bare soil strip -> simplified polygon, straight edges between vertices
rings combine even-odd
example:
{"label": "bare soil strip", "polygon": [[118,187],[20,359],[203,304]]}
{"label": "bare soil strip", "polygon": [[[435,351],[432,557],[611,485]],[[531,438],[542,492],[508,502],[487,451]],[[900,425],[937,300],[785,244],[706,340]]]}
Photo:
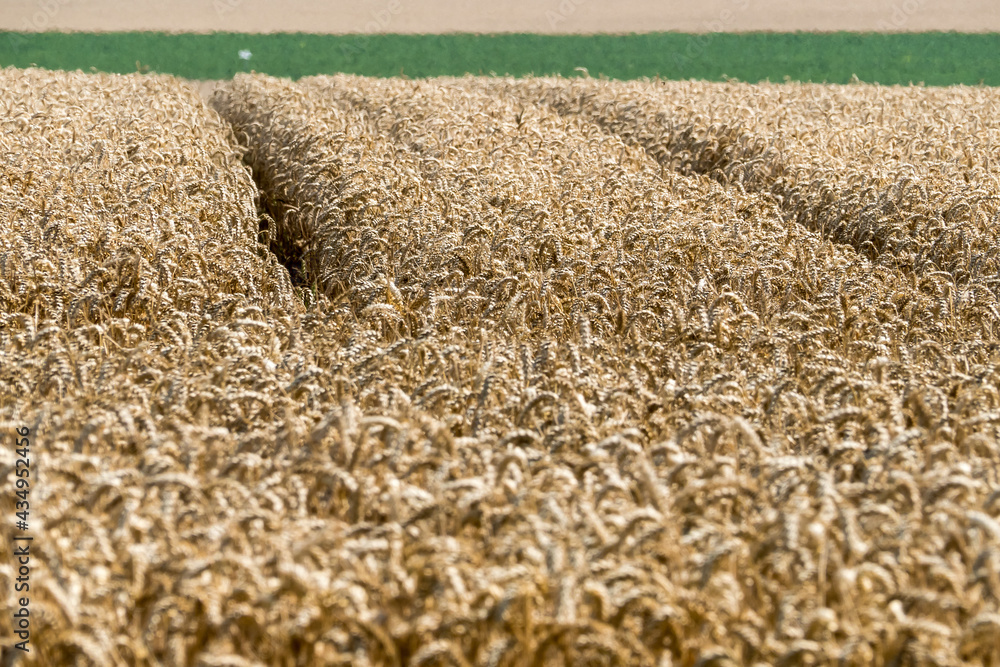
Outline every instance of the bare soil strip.
{"label": "bare soil strip", "polygon": [[994,0],[850,0],[836,3],[784,0],[708,0],[694,4],[680,1],[630,0],[603,3],[596,0],[502,0],[481,4],[466,0],[371,0],[333,3],[316,0],[291,0],[279,3],[262,0],[176,0],[103,0],[85,3],[78,0],[10,0],[0,14],[0,30],[39,31],[119,31],[150,30],[176,32],[233,31],[237,32],[388,33],[505,32],[570,33],[673,31],[691,32],[796,31],[859,31],[904,32],[937,31],[1000,32],[1000,8]]}

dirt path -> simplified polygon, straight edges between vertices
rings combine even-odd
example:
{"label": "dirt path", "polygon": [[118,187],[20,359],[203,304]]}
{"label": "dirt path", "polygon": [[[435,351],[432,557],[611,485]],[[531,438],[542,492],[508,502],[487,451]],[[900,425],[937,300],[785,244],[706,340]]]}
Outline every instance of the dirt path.
{"label": "dirt path", "polygon": [[278,32],[295,31],[322,33],[370,32],[433,33],[457,31],[565,33],[675,31],[693,32],[774,30],[779,31],[906,31],[951,30],[970,32],[1000,32],[1000,4],[995,0],[844,0],[835,3],[817,0],[703,0],[696,2],[645,0],[502,0],[360,0],[356,2],[320,0],[102,0],[3,0],[0,15],[0,30],[60,30],[111,31],[128,30]]}

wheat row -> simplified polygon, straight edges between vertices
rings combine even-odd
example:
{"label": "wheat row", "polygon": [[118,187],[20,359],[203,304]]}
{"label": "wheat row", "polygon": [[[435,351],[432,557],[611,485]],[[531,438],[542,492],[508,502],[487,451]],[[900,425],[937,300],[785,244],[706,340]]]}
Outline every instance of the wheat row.
{"label": "wheat row", "polygon": [[725,183],[777,197],[786,219],[800,222],[886,266],[922,275],[945,271],[956,286],[980,283],[998,297],[998,224],[1000,220],[1000,127],[997,123],[1000,99],[996,89],[980,87],[947,88],[758,84],[690,82],[631,82],[610,86],[591,80],[535,79],[520,84],[526,97],[545,100],[564,113],[579,113],[645,149],[665,167],[707,174]]}

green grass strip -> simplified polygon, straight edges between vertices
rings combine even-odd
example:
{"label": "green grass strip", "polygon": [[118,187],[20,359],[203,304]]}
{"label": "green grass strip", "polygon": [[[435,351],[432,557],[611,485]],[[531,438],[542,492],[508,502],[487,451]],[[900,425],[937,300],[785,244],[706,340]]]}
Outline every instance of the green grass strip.
{"label": "green grass strip", "polygon": [[[729,76],[743,81],[782,80],[847,83],[855,76],[861,80],[886,84],[966,85],[1000,85],[1000,34],[928,33],[891,34],[869,33],[657,33],[618,35],[456,34],[432,35],[367,34],[349,35],[214,33],[210,34],[126,33],[26,33],[0,32],[0,66],[36,66],[54,69],[115,72],[156,71],[197,79],[229,78],[238,72],[252,70],[292,78],[321,73],[347,72],[373,76],[425,76],[475,74],[577,74],[577,68],[586,68],[591,75],[622,79],[645,77],[718,80]],[[247,61],[238,56],[244,49],[252,54]]]}

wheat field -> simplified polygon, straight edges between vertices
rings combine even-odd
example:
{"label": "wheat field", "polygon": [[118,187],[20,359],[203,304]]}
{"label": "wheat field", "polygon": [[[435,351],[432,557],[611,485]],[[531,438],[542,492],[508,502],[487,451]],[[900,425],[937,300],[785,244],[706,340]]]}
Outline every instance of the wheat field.
{"label": "wheat field", "polygon": [[[249,74],[224,83],[207,104],[193,84],[164,76],[121,76],[0,69],[0,429],[33,431],[32,652],[21,657],[26,665],[1000,665],[1000,94],[994,89],[490,78],[374,79],[342,75],[290,81]],[[13,606],[13,439],[1,441],[0,606]]]}

